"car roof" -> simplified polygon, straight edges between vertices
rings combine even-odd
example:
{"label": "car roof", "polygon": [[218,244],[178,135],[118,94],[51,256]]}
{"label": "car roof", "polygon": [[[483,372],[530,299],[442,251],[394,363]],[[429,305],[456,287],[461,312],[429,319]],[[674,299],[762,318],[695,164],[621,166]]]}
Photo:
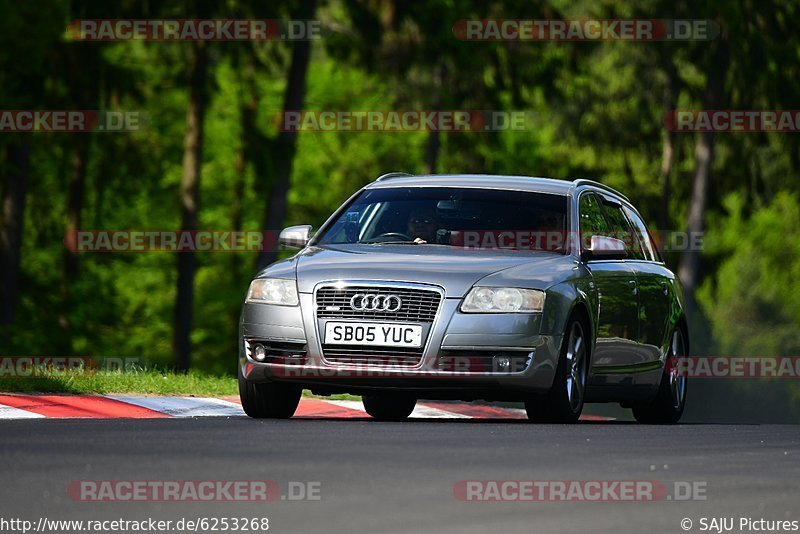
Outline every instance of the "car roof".
{"label": "car roof", "polygon": [[465,174],[415,175],[394,172],[383,175],[365,187],[369,189],[377,189],[401,187],[460,187],[502,189],[567,195],[577,188],[583,186],[591,186],[609,192],[627,200],[624,195],[604,184],[583,179],[571,180],[524,176]]}

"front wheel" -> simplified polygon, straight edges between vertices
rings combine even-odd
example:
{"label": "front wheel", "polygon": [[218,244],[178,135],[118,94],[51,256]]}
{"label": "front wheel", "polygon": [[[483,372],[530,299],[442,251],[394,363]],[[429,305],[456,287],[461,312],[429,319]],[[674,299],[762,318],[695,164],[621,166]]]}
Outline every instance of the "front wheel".
{"label": "front wheel", "polygon": [[680,360],[686,355],[684,334],[680,328],[676,328],[673,334],[670,346],[670,351],[666,358],[664,370],[656,397],[650,404],[634,406],[632,410],[635,419],[641,423],[668,424],[674,424],[680,419],[684,410],[686,401],[687,379],[685,371],[681,369]]}
{"label": "front wheel", "polygon": [[242,375],[240,369],[238,379],[240,398],[243,409],[247,415],[253,418],[269,418],[286,419],[292,417],[298,406],[302,392],[302,388],[293,384],[277,382],[254,383],[246,380]]}
{"label": "front wheel", "polygon": [[377,395],[375,396],[363,396],[362,401],[366,412],[376,420],[381,421],[402,421],[408,418],[415,408],[416,403],[416,399],[408,396],[394,395]]}
{"label": "front wheel", "polygon": [[563,341],[554,381],[548,393],[531,398],[525,402],[526,413],[531,421],[546,423],[573,423],[578,421],[584,404],[589,364],[589,341],[584,324],[580,319],[572,318],[568,324]]}

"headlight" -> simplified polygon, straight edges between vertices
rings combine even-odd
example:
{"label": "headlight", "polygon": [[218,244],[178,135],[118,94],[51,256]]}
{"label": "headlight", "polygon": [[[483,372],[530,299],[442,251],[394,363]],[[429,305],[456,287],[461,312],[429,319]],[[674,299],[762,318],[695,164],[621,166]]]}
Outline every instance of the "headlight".
{"label": "headlight", "polygon": [[534,313],[543,311],[545,296],[544,291],[527,289],[487,287],[473,287],[465,298],[460,308],[462,312],[469,313]]}
{"label": "headlight", "polygon": [[252,302],[288,306],[296,306],[299,302],[296,281],[292,280],[267,278],[253,280],[250,285],[246,299],[246,302]]}

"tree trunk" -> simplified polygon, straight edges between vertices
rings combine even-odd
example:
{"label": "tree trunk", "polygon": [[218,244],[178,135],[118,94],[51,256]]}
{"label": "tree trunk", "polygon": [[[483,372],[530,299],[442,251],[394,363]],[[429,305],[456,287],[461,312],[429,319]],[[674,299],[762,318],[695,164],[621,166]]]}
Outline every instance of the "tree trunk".
{"label": "tree trunk", "polygon": [[437,166],[439,152],[441,144],[439,131],[433,131],[429,132],[426,145],[425,156],[425,170],[426,174],[435,174]]}
{"label": "tree trunk", "polygon": [[[186,131],[184,141],[183,170],[180,188],[181,218],[181,231],[196,231],[198,226],[199,192],[203,135],[203,123],[206,101],[206,87],[207,53],[204,42],[195,42],[190,69],[190,91],[186,119]],[[196,259],[192,251],[178,253],[178,275],[175,308],[174,346],[177,369],[186,372],[190,367],[192,315],[193,309],[193,288],[196,265]]]}
{"label": "tree trunk", "polygon": [[[662,195],[659,218],[659,230],[662,238],[666,236],[670,226],[669,217],[669,200],[671,196],[670,184],[673,165],[675,157],[675,144],[676,134],[674,130],[665,128],[662,150],[662,165],[661,169],[662,187]],[[671,58],[667,58],[665,68],[667,79],[664,96],[664,106],[665,114],[673,113],[675,108],[675,96],[677,93],[677,74]]]}
{"label": "tree trunk", "polygon": [[[707,205],[707,197],[713,162],[715,137],[713,131],[705,131],[698,134],[695,141],[695,167],[692,194],[689,206],[687,229],[689,235],[696,235],[704,231],[704,217]],[[703,104],[706,110],[722,109],[723,101],[723,86],[728,67],[729,55],[726,42],[720,39],[712,56]],[[678,271],[678,276],[683,286],[686,298],[687,316],[691,317],[697,310],[695,293],[700,283],[700,274],[701,260],[700,251],[690,247],[682,253]]]}
{"label": "tree trunk", "polygon": [[0,232],[0,324],[10,324],[14,322],[19,280],[21,251],[26,191],[29,168],[30,144],[30,137],[25,136],[17,143],[10,144],[7,149],[7,165],[9,173],[3,193],[2,206],[3,223]]}
{"label": "tree trunk", "polygon": [[[242,83],[240,94],[240,125],[241,131],[240,142],[241,146],[236,161],[236,179],[231,217],[232,221],[232,230],[237,231],[242,230],[243,222],[244,199],[246,191],[246,182],[248,163],[252,162],[258,179],[262,166],[254,160],[259,149],[256,131],[255,120],[258,111],[259,95],[255,82],[255,76],[256,66],[252,51],[246,57],[247,63],[240,72]],[[232,274],[235,281],[240,279],[242,262],[240,254],[232,254]]]}
{"label": "tree trunk", "polygon": [[[439,154],[441,147],[441,133],[436,130],[429,132],[426,144],[425,155],[425,172],[428,174],[435,174],[436,172]],[[447,67],[443,62],[439,67],[434,80],[434,97],[431,109],[442,109],[442,99],[447,81]]]}
{"label": "tree trunk", "polygon": [[[278,136],[275,145],[275,181],[268,202],[264,230],[278,232],[283,224],[287,212],[288,192],[290,187],[294,156],[296,152],[297,132],[281,131]],[[287,86],[284,98],[283,111],[298,110],[303,109],[306,89],[306,79],[311,51],[311,40],[295,41],[291,62]],[[258,271],[277,259],[277,242],[275,246],[267,247],[260,252],[257,265]],[[313,18],[317,0],[308,0],[303,2],[295,19],[309,19]]]}
{"label": "tree trunk", "polygon": [[90,145],[90,138],[88,134],[79,134],[77,140],[77,144],[74,150],[68,188],[67,223],[65,234],[64,273],[67,281],[74,278],[78,270],[77,234],[81,227],[81,216],[84,198],[85,183]]}

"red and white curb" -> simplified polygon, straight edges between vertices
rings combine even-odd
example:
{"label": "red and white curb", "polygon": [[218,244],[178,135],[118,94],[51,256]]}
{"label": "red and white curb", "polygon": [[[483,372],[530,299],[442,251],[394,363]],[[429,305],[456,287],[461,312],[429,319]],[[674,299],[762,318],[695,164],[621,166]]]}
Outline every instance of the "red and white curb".
{"label": "red and white curb", "polygon": [[[169,397],[155,396],[111,395],[107,396],[91,395],[30,395],[0,394],[0,419],[65,418],[152,418],[227,417],[245,415],[236,398]],[[432,402],[419,402],[411,415],[411,419],[526,419],[525,411],[521,409],[479,405],[467,403]],[[339,419],[368,418],[361,401],[320,399],[303,397],[294,417],[304,419]],[[614,418],[583,414],[581,421],[608,421]]]}

